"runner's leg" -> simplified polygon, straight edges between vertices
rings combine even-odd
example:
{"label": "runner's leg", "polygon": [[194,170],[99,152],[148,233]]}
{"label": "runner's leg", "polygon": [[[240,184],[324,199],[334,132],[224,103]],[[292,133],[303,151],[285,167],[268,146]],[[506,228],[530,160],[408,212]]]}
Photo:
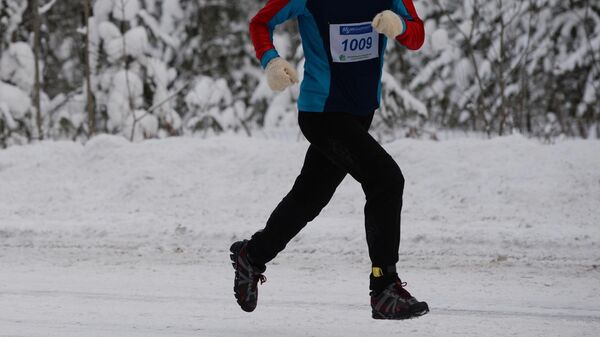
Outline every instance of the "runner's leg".
{"label": "runner's leg", "polygon": [[285,248],[289,241],[305,227],[307,223],[313,220],[328,203],[332,197],[337,187],[346,176],[346,172],[341,168],[333,163],[315,147],[311,145],[308,149],[302,169],[291,190],[278,205],[270,216],[264,229],[254,234],[248,245],[248,252],[254,264],[261,267],[272,259]]}
{"label": "runner's leg", "polygon": [[310,142],[330,159],[352,175],[361,185],[365,193],[366,198],[365,211],[365,226],[370,258],[374,266],[378,266],[382,268],[392,268],[398,260],[398,253],[400,238],[400,213],[402,206],[402,197],[404,185],[404,178],[400,169],[394,160],[368,132],[363,126],[360,118],[352,115],[339,113],[313,114],[309,113],[300,113],[300,126],[305,136]]}

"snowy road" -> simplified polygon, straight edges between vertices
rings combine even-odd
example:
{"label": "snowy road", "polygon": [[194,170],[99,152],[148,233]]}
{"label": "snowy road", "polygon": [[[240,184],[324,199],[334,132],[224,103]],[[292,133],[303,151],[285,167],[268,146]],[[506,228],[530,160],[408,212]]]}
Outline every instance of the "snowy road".
{"label": "snowy road", "polygon": [[78,265],[65,267],[23,266],[4,269],[0,281],[0,336],[224,336],[373,336],[384,334],[419,336],[596,336],[600,328],[600,302],[597,275],[552,278],[552,284],[548,284],[548,274],[525,274],[511,268],[485,271],[471,271],[409,270],[407,277],[415,282],[410,288],[431,302],[432,310],[428,316],[404,322],[384,322],[371,320],[363,273],[356,269],[332,270],[293,270],[283,266],[275,266],[269,269],[269,280],[261,289],[261,301],[258,309],[250,315],[238,309],[231,294],[230,269],[217,265],[149,265],[143,264],[110,266]]}
{"label": "snowy road", "polygon": [[597,336],[600,326],[600,142],[566,141],[547,146],[517,136],[489,141],[465,140],[434,142],[405,140],[386,145],[407,176],[400,271],[411,292],[430,303],[431,314],[418,319],[398,323],[371,320],[368,293],[368,262],[362,222],[363,197],[359,186],[348,178],[319,218],[307,227],[267,269],[268,282],[260,288],[260,307],[250,315],[239,310],[232,296],[232,273],[227,250],[230,243],[255,231],[290,186],[302,160],[305,143],[225,137],[206,140],[176,139],[130,144],[115,137],[102,136],[83,146],[71,143],[46,143],[0,151],[0,336],[54,337],[123,336],[281,337],[286,336],[362,337],[367,336]]}

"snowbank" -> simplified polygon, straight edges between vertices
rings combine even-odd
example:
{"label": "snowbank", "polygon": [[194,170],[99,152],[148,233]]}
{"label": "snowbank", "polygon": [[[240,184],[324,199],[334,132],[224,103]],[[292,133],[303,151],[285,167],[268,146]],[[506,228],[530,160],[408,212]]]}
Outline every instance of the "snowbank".
{"label": "snowbank", "polygon": [[[46,142],[32,146],[8,148],[0,153],[0,231],[5,247],[27,246],[42,249],[59,245],[79,245],[83,249],[117,249],[132,255],[185,250],[193,258],[222,253],[232,239],[249,235],[263,225],[271,211],[291,186],[300,168],[307,145],[303,142],[270,141],[237,137],[221,137],[204,140],[180,138],[131,144],[118,137],[98,136],[84,146],[67,142]],[[521,265],[592,265],[600,263],[600,213],[600,142],[566,141],[548,146],[516,136],[491,140],[466,139],[441,142],[402,140],[386,146],[402,168],[407,180],[403,218],[402,264],[427,266],[487,264],[491,261]],[[340,257],[349,261],[368,263],[362,221],[363,195],[358,183],[347,177],[330,204],[316,221],[308,226],[289,247],[289,256],[304,252],[307,258]]]}

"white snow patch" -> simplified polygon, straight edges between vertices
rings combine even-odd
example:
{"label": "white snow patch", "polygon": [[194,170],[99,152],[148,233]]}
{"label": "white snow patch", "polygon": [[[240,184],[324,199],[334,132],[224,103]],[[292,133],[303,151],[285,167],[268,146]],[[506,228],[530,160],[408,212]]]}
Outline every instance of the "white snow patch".
{"label": "white snow patch", "polygon": [[143,27],[134,27],[125,33],[125,37],[126,49],[127,54],[135,58],[138,58],[144,55],[148,48],[148,37],[146,31]]}
{"label": "white snow patch", "polygon": [[31,106],[31,100],[28,94],[23,91],[19,88],[15,86],[0,81],[0,103],[4,103],[6,108],[12,115],[13,119],[23,119],[25,115],[29,110]]}
{"label": "white snow patch", "polygon": [[107,104],[107,112],[109,117],[108,126],[109,130],[119,130],[125,121],[132,112],[132,108],[136,109],[142,106],[143,100],[143,84],[141,79],[135,72],[131,71],[121,70],[112,77],[112,83]]}
{"label": "white snow patch", "polygon": [[18,125],[14,119],[7,104],[0,99],[0,121],[4,122],[9,130],[14,130]]}
{"label": "white snow patch", "polygon": [[160,31],[165,33],[166,35],[174,33],[177,25],[178,21],[183,19],[185,14],[180,4],[180,0],[166,0],[162,2],[162,12],[161,18]]}
{"label": "white snow patch", "polygon": [[439,51],[443,50],[447,48],[449,44],[448,32],[445,29],[442,28],[435,30],[432,35],[431,42],[430,42],[434,51]]}
{"label": "white snow patch", "polygon": [[93,7],[93,11],[94,17],[99,24],[108,20],[111,12],[112,12],[113,8],[113,2],[116,0],[96,0],[94,3]]}
{"label": "white snow patch", "polygon": [[140,5],[139,0],[113,0],[112,14],[115,19],[123,21],[130,21],[135,18],[135,17],[140,10],[141,9]]}
{"label": "white snow patch", "polygon": [[148,138],[154,138],[158,134],[159,124],[158,118],[154,115],[147,112],[143,110],[137,110],[133,113],[128,116],[122,133],[126,138],[131,140],[135,142],[138,142]]}
{"label": "white snow patch", "polygon": [[221,105],[225,106],[230,104],[232,101],[232,95],[224,79],[213,80],[212,78],[205,76],[200,76],[197,80],[194,86],[186,96],[185,101],[190,109],[199,110],[204,110],[210,106]]}
{"label": "white snow patch", "polygon": [[0,80],[13,83],[26,92],[31,92],[35,79],[35,60],[33,52],[28,44],[24,42],[17,42],[9,45],[8,49],[3,52],[0,61]]}

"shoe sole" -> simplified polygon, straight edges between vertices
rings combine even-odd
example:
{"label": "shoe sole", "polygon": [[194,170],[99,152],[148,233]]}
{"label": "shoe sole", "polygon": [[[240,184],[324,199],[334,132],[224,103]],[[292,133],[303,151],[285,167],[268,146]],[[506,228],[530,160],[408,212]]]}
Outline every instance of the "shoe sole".
{"label": "shoe sole", "polygon": [[417,318],[429,313],[429,309],[428,308],[426,309],[418,312],[410,313],[403,315],[386,315],[373,311],[372,312],[372,317],[373,319],[384,320],[404,320]]}

